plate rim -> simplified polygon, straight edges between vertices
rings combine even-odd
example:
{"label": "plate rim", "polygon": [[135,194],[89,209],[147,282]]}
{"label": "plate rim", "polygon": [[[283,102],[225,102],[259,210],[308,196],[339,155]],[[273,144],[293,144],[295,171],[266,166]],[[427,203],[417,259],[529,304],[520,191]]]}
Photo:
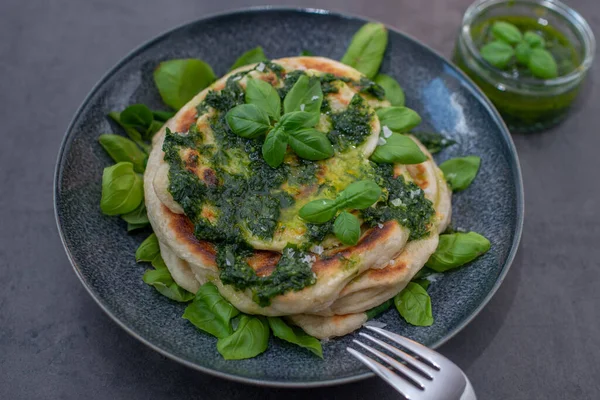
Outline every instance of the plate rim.
{"label": "plate rim", "polygon": [[[60,239],[73,270],[88,293],[104,313],[129,334],[153,350],[174,361],[206,374],[241,383],[269,387],[298,388],[311,388],[331,386],[360,381],[375,376],[374,372],[368,371],[348,377],[309,381],[284,381],[249,378],[205,367],[179,357],[154,344],[136,332],[123,321],[116,317],[86,283],[85,278],[79,269],[67,244],[58,212],[59,185],[62,177],[65,150],[74,137],[72,133],[75,122],[99,89],[119,68],[126,64],[137,54],[173,32],[198,23],[221,17],[262,12],[289,11],[304,14],[329,15],[368,22],[381,22],[376,20],[356,14],[319,8],[287,6],[252,6],[232,9],[207,15],[203,17],[194,19],[165,30],[131,50],[108,69],[90,90],[73,115],[61,141],[55,167],[53,185],[53,201],[54,215]],[[412,36],[384,23],[387,29],[430,51],[441,61],[450,65],[455,73],[471,85],[472,92],[490,113],[494,121],[501,127],[502,137],[505,141],[512,156],[511,165],[515,181],[516,223],[510,250],[495,283],[477,307],[453,329],[429,347],[435,349],[450,340],[470,323],[488,303],[502,284],[513,262],[519,247],[524,221],[524,191],[521,167],[517,151],[508,128],[495,107],[479,87],[457,66],[436,50]]]}

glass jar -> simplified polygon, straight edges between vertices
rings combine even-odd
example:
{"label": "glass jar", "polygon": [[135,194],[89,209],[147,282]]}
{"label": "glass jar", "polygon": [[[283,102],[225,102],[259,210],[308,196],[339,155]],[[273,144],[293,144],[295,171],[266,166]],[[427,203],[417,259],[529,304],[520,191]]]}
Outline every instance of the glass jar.
{"label": "glass jar", "polygon": [[[578,93],[584,78],[592,63],[595,51],[595,38],[588,24],[579,13],[557,0],[478,0],[469,7],[465,13],[452,60],[479,86],[495,105],[512,132],[527,132],[538,131],[554,125],[564,118]],[[484,60],[480,54],[477,44],[483,36],[483,28],[489,21],[505,18],[527,18],[539,25],[540,30],[551,28],[568,42],[577,61],[576,67],[570,72],[556,78],[546,80],[530,77],[516,76],[493,66]]]}

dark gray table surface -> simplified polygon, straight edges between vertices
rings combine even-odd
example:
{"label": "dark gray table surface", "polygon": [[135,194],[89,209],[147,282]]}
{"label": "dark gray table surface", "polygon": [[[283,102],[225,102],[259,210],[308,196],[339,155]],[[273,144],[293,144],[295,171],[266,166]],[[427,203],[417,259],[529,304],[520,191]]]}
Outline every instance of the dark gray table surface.
{"label": "dark gray table surface", "polygon": [[[161,356],[128,335],[101,311],[76,278],[60,243],[54,219],[52,195],[54,166],[59,145],[72,114],[96,81],[128,51],[162,31],[211,13],[260,3],[251,1],[163,0],[1,0],[0,5],[0,115],[3,129],[0,161],[0,399],[176,399],[180,398],[233,399],[277,398],[294,399],[395,399],[396,394],[377,378],[348,385],[314,390],[280,390],[242,385],[204,375]],[[440,349],[466,371],[481,399],[600,399],[600,212],[600,130],[600,60],[596,61],[587,82],[584,94],[568,120],[560,126],[542,134],[514,137],[523,169],[526,205],[524,234],[516,260],[502,287],[481,314],[462,332]],[[363,15],[399,28],[448,55],[462,15],[471,0],[306,0],[279,4],[327,8]],[[585,16],[592,27],[600,27],[600,2],[596,0],[571,0],[571,4]]]}

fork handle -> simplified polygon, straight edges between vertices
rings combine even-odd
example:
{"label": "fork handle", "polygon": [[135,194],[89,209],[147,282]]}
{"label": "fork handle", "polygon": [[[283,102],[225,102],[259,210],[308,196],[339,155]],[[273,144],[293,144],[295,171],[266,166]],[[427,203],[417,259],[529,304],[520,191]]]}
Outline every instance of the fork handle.
{"label": "fork handle", "polygon": [[461,394],[460,400],[477,400],[474,390],[468,378],[465,374],[463,374],[466,380],[466,385],[465,390],[462,395]]}

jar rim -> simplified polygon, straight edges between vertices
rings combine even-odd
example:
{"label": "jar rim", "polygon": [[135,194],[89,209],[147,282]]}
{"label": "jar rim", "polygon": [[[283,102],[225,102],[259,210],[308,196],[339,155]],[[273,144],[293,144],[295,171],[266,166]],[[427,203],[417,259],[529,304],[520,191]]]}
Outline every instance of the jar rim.
{"label": "jar rim", "polygon": [[558,0],[476,0],[467,10],[464,15],[460,35],[472,57],[476,59],[481,65],[487,65],[476,46],[471,35],[471,25],[476,17],[491,7],[505,3],[517,4],[534,5],[541,6],[554,12],[571,24],[580,35],[584,51],[582,62],[572,71],[568,74],[550,79],[542,79],[529,82],[525,81],[506,72],[493,68],[488,68],[488,71],[507,82],[512,82],[524,85],[551,87],[558,87],[578,81],[590,68],[594,58],[596,42],[594,35],[588,23],[577,11]]}

